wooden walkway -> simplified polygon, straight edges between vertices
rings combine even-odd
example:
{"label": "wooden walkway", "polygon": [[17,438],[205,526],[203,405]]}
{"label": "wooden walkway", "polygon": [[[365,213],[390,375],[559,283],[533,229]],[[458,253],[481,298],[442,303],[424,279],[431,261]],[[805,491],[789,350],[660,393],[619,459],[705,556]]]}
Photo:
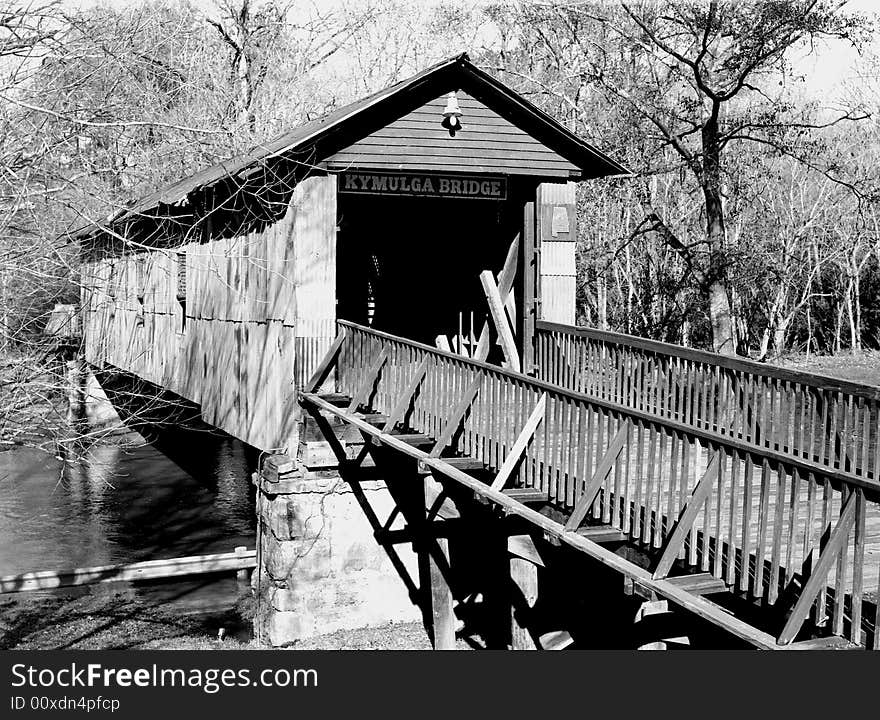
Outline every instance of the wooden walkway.
{"label": "wooden walkway", "polygon": [[[340,334],[301,397],[301,402],[345,421],[376,441],[416,460],[438,480],[457,483],[529,522],[537,532],[571,546],[620,572],[648,593],[663,598],[761,648],[776,649],[841,645],[879,647],[876,601],[880,560],[877,465],[846,463],[847,443],[831,443],[837,458],[795,433],[801,444],[736,431],[676,406],[668,396],[652,408],[634,394],[632,404],[564,387],[341,321]],[[769,621],[759,626],[731,611],[725,596],[765,609]],[[634,545],[650,554],[652,566],[646,570],[616,552],[621,544]],[[754,418],[755,393],[749,403],[740,392],[739,415],[716,401],[729,418]],[[838,427],[819,419],[810,426],[834,438]],[[553,521],[547,508],[565,512],[566,522]]]}

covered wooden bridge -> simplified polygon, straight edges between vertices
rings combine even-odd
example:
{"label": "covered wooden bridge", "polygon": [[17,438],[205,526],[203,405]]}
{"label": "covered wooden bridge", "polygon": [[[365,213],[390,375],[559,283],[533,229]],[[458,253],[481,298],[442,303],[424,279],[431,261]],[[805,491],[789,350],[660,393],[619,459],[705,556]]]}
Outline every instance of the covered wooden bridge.
{"label": "covered wooden bridge", "polygon": [[502,646],[560,648],[582,644],[564,623],[537,609],[547,579],[564,588],[572,566],[558,561],[575,553],[578,577],[622,578],[620,590],[645,601],[639,613],[670,612],[693,617],[758,648],[880,647],[876,626],[880,559],[878,389],[574,326],[576,222],[574,180],[625,173],[622,167],[460,56],[272,141],[249,156],[201,172],[143,200],[81,235],[86,362],[141,378],[199,405],[204,420],[268,454],[256,481],[260,529],[255,579],[258,635],[276,645],[316,631],[423,614],[437,647],[452,647],[456,627],[484,575],[502,576],[493,611],[506,617]]}

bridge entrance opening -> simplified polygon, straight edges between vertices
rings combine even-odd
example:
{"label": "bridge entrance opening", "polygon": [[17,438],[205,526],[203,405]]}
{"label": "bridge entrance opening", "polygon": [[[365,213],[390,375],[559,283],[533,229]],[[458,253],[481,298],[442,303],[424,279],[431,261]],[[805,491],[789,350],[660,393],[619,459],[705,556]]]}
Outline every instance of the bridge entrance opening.
{"label": "bridge entrance opening", "polygon": [[[337,317],[434,346],[438,336],[445,336],[453,350],[462,342],[466,353],[479,335],[489,312],[479,273],[487,269],[497,276],[522,225],[522,207],[508,201],[477,199],[369,195],[338,193],[337,276]],[[517,257],[517,280],[514,284],[518,318],[522,318],[521,261]],[[501,352],[492,341],[491,353]]]}

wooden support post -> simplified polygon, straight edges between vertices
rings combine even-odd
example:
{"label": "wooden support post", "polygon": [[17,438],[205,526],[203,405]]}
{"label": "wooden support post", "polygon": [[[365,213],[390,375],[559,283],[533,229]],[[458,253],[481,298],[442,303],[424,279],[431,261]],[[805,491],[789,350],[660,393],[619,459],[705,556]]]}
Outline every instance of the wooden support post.
{"label": "wooden support post", "polygon": [[[455,650],[455,618],[453,604],[453,596],[447,579],[443,572],[450,568],[450,558],[447,539],[442,537],[434,538],[431,531],[432,523],[426,514],[422,540],[428,563],[428,577],[430,584],[430,595],[433,645],[435,650]],[[426,510],[431,500],[443,492],[442,485],[430,474],[424,478],[424,486]],[[446,567],[441,566],[435,553],[439,553]]]}
{"label": "wooden support post", "polygon": [[502,298],[491,271],[486,270],[479,275],[489,306],[493,321],[496,327],[505,357],[512,370],[518,373],[521,369],[519,355],[510,325],[506,315]]}
{"label": "wooden support post", "polygon": [[653,574],[654,579],[665,578],[676,559],[688,533],[697,515],[712,491],[717,479],[720,466],[720,452],[716,451],[703,475],[695,487],[688,502],[681,511],[675,526],[667,542],[657,566]]}
{"label": "wooden support post", "polygon": [[374,363],[369,370],[365,381],[354,395],[348,408],[348,412],[355,412],[360,405],[369,400],[378,377],[389,355],[388,346],[384,345]]}
{"label": "wooden support post", "polygon": [[546,393],[542,395],[510,450],[491,485],[493,490],[500,491],[504,486],[518,465],[521,459],[538,426],[544,418],[546,403]]}
{"label": "wooden support post", "polygon": [[[453,606],[453,597],[447,581],[436,559],[429,552],[434,650],[455,650],[455,618]],[[435,542],[437,550],[445,557],[448,565],[449,557],[448,542],[447,538],[436,538]]]}
{"label": "wooden support post", "polygon": [[[809,578],[804,586],[784,627],[777,640],[779,645],[786,645],[792,642],[797,635],[807,616],[817,594],[825,585],[827,576],[832,564],[838,557],[847,541],[856,519],[857,497],[856,493],[850,493],[843,507],[839,518]],[[835,602],[843,602],[843,597],[835,599]]]}
{"label": "wooden support post", "polygon": [[508,549],[510,553],[511,599],[511,650],[537,650],[537,645],[529,627],[531,623],[529,616],[537,601],[538,595],[538,565],[536,561],[540,562],[533,540],[528,534],[508,537]]}
{"label": "wooden support post", "polygon": [[[247,585],[249,580],[249,571],[245,568],[238,570],[236,575],[239,585]],[[248,548],[245,546],[238,546],[234,548],[235,556],[244,558],[248,552]]]}
{"label": "wooden support post", "polygon": [[571,515],[565,525],[565,531],[575,531],[581,524],[599,492],[601,487],[618,458],[626,442],[629,430],[630,421],[626,420],[620,427],[612,439],[606,452],[601,459],[585,491],[576,504]]}
{"label": "wooden support post", "polygon": [[523,241],[522,255],[523,261],[522,284],[522,324],[521,339],[523,372],[527,374],[534,374],[535,368],[535,349],[534,344],[535,324],[538,317],[538,306],[539,298],[536,297],[539,259],[536,247],[535,202],[531,201],[525,204],[523,216]]}
{"label": "wooden support post", "polygon": [[88,374],[81,357],[66,363],[66,372],[68,397],[67,420],[71,425],[86,418],[86,399],[87,395],[86,388]]}

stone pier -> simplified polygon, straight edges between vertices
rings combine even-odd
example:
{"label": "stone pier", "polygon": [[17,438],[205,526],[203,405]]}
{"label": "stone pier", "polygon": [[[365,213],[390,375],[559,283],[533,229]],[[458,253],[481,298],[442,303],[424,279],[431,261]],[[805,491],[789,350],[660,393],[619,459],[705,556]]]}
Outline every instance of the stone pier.
{"label": "stone pier", "polygon": [[256,509],[258,518],[258,565],[252,576],[256,607],[254,626],[257,640],[272,646],[281,646],[302,639],[339,630],[418,620],[422,617],[411,595],[411,580],[417,577],[417,562],[409,544],[380,545],[375,534],[404,527],[401,516],[389,525],[396,506],[383,480],[365,480],[349,485],[336,468],[312,469],[282,454],[267,458],[261,471],[253,476],[257,485]]}

